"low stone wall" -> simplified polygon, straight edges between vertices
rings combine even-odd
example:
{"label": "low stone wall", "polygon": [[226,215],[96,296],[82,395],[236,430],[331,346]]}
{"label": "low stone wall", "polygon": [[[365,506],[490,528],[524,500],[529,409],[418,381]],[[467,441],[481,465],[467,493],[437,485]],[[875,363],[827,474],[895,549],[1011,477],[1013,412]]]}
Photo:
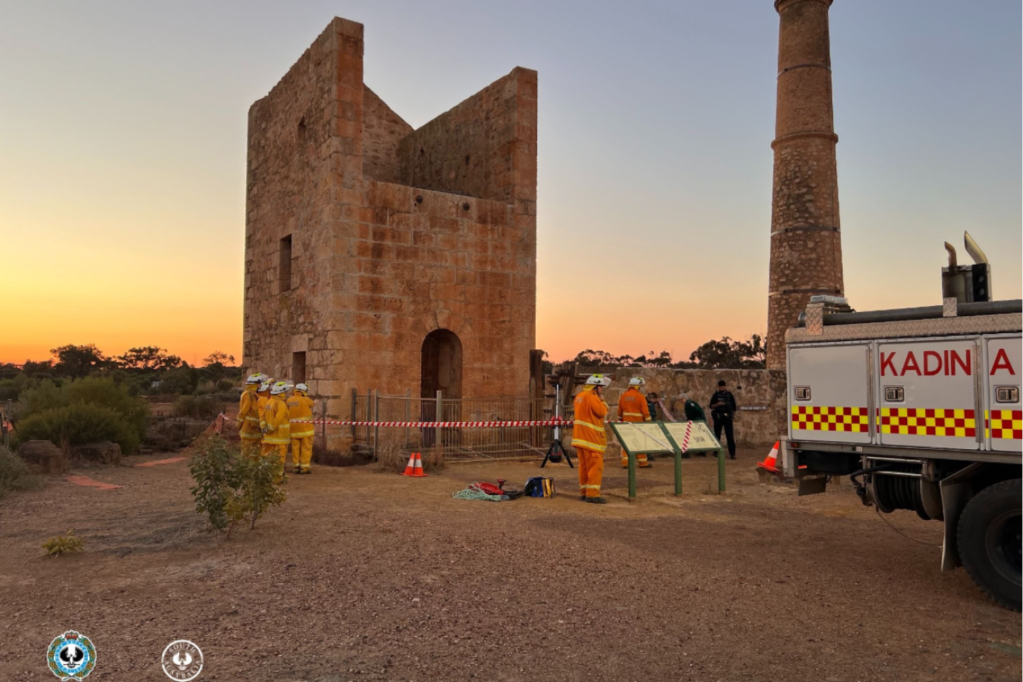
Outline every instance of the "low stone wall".
{"label": "low stone wall", "polygon": [[736,440],[740,446],[751,447],[768,446],[786,432],[787,422],[786,380],[784,371],[766,370],[681,370],[659,369],[620,369],[613,373],[614,379],[608,391],[608,405],[616,405],[621,392],[627,387],[630,377],[641,376],[646,380],[645,393],[656,392],[678,421],[683,418],[682,402],[677,397],[683,392],[702,406],[710,419],[709,402],[719,380],[725,380],[739,407],[734,424]]}

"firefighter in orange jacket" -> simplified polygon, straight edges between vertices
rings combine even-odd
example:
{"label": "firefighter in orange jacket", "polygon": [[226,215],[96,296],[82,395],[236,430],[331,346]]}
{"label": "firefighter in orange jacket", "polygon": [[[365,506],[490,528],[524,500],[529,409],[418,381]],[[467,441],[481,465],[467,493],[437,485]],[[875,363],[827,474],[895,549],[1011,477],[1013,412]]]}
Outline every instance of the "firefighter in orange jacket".
{"label": "firefighter in orange jacket", "polygon": [[311,473],[311,459],[315,427],[312,421],[312,410],[314,403],[312,399],[308,397],[308,386],[303,383],[297,383],[287,403],[290,420],[290,433],[292,453],[292,462],[298,475]]}
{"label": "firefighter in orange jacket", "polygon": [[247,378],[245,389],[241,395],[237,420],[243,453],[250,456],[258,454],[262,437],[260,422],[258,399],[256,392],[263,377],[261,373],[254,373]]}
{"label": "firefighter in orange jacket", "polygon": [[[629,388],[620,396],[618,408],[618,415],[621,421],[632,423],[651,421],[648,404],[640,389],[646,383],[642,377],[633,377],[629,382]],[[637,466],[645,468],[651,467],[646,453],[637,453]],[[622,468],[628,468],[628,456],[623,447],[621,461]]]}
{"label": "firefighter in orange jacket", "polygon": [[577,452],[581,499],[587,503],[605,504],[607,500],[600,495],[603,470],[603,455],[606,449],[606,438],[604,419],[608,412],[608,407],[601,397],[602,390],[610,384],[609,379],[599,374],[589,376],[583,391],[576,396],[574,402],[574,419],[572,445]]}
{"label": "firefighter in orange jacket", "polygon": [[262,456],[273,456],[275,452],[280,460],[279,474],[283,474],[284,466],[290,441],[290,417],[287,404],[284,399],[288,387],[286,382],[281,381],[274,384],[270,391],[270,397],[264,409],[265,423],[263,429]]}

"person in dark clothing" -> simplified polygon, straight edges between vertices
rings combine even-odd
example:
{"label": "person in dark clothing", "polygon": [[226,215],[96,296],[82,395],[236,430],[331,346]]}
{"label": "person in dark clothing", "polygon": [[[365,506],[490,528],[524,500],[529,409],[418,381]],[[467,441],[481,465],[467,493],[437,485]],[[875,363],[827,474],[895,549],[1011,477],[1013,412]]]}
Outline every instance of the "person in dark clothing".
{"label": "person in dark clothing", "polygon": [[651,421],[658,421],[657,416],[657,408],[658,396],[656,392],[651,392],[645,396]]}
{"label": "person in dark clothing", "polygon": [[[685,392],[679,394],[679,400],[682,404],[682,410],[686,421],[700,421],[707,422],[706,415],[702,407],[695,401],[690,398]],[[697,452],[697,454],[704,457],[707,455],[706,451]],[[690,458],[689,452],[682,454],[682,458]]]}
{"label": "person in dark clothing", "polygon": [[727,439],[727,445],[730,459],[735,459],[735,445],[733,427],[734,416],[737,409],[736,401],[732,393],[727,390],[725,381],[721,379],[718,383],[718,390],[711,396],[710,403],[714,425],[715,437],[721,442],[722,429]]}

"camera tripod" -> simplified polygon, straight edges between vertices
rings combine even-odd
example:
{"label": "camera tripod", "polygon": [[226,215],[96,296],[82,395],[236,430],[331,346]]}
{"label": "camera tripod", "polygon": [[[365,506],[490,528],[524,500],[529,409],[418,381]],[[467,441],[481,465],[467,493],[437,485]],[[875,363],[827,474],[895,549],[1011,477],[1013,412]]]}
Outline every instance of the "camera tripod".
{"label": "camera tripod", "polygon": [[[547,462],[554,456],[560,455],[564,457],[570,468],[574,468],[572,461],[563,446],[560,437],[560,426],[553,426],[553,439],[539,468],[544,468]],[[554,418],[556,421],[560,420],[560,385],[555,384],[556,389]]]}

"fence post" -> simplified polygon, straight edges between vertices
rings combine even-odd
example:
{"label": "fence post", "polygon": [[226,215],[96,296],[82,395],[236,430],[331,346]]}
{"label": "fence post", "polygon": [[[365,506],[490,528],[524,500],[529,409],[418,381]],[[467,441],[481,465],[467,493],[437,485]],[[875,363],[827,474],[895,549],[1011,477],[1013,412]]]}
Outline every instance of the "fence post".
{"label": "fence post", "polygon": [[[406,401],[404,417],[404,421],[409,422],[411,421],[411,393],[410,389],[407,389],[406,394]],[[405,428],[405,447],[411,447],[410,438],[410,430],[407,425]]]}
{"label": "fence post", "polygon": [[[373,419],[372,421],[377,422],[379,421],[379,398],[378,389],[373,389],[371,401],[372,401]],[[379,461],[379,427],[374,425],[373,436],[373,458]]]}
{"label": "fence post", "polygon": [[[443,458],[443,429],[435,426],[435,440],[437,451],[437,463],[439,464]],[[437,422],[444,422],[443,405],[443,399],[442,390],[438,389],[436,392],[436,408]]]}
{"label": "fence post", "polygon": [[[353,422],[357,421],[357,407],[358,397],[357,388],[352,388],[352,395],[351,420]],[[353,423],[350,428],[353,446],[357,439],[357,428]]]}

